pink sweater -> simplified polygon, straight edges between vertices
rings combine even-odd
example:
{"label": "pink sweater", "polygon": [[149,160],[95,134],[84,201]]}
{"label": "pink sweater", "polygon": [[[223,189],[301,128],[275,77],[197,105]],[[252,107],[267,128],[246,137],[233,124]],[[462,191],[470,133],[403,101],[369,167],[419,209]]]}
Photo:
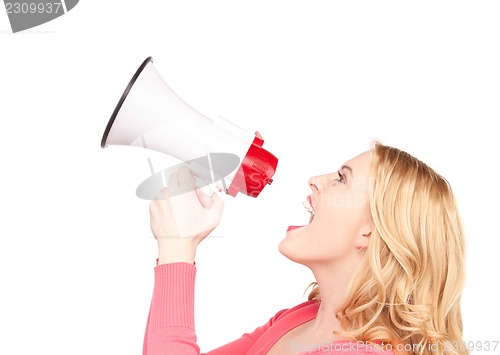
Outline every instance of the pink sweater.
{"label": "pink sweater", "polygon": [[[152,301],[147,323],[143,351],[143,355],[200,355],[200,349],[196,343],[196,339],[194,323],[194,289],[196,269],[195,265],[181,262],[155,266],[155,281]],[[292,329],[316,317],[320,302],[314,301],[308,301],[290,309],[280,311],[265,324],[251,332],[232,342],[204,354],[211,355],[264,355],[285,334]],[[378,350],[370,344],[357,343],[343,340],[316,346],[316,349],[305,348],[306,345],[290,343],[290,353],[305,355],[324,354],[352,355],[357,354],[376,354],[393,355],[394,351],[384,350]]]}

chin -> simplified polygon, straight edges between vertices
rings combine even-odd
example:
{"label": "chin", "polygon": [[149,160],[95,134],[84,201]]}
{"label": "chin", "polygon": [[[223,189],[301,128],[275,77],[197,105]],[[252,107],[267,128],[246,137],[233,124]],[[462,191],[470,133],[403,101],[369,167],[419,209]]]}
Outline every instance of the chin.
{"label": "chin", "polygon": [[299,263],[303,264],[305,248],[301,240],[300,231],[289,231],[284,239],[279,243],[278,248],[279,252],[290,260]]}

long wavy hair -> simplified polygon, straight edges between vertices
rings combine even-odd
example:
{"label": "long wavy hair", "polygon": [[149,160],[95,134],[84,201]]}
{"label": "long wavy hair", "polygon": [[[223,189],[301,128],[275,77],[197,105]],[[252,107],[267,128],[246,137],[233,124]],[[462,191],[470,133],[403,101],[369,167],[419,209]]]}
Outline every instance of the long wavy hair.
{"label": "long wavy hair", "polygon": [[[448,182],[427,165],[405,152],[376,142],[372,149],[373,155],[369,194],[371,215],[375,226],[363,259],[350,282],[344,301],[335,315],[344,331],[334,331],[335,335],[365,342],[381,341],[392,348],[398,354],[406,353],[423,355],[432,354],[468,354],[467,349],[461,349],[464,343],[462,337],[461,295],[465,280],[465,239],[454,196]],[[317,283],[311,283],[312,289],[308,296],[309,300],[322,300]]]}

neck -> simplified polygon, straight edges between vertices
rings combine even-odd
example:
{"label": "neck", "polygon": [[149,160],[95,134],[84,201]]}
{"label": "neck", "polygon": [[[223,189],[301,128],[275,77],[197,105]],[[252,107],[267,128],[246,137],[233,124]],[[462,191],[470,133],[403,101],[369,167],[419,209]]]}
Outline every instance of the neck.
{"label": "neck", "polygon": [[[337,310],[344,300],[347,288],[355,270],[359,263],[360,259],[356,258],[347,259],[342,262],[337,261],[332,264],[319,264],[310,266],[319,288],[321,297],[321,303],[316,317],[311,323],[311,330],[313,334],[321,334],[325,336],[333,337],[332,330],[342,330],[340,323],[335,316]],[[336,339],[327,339],[331,341]]]}

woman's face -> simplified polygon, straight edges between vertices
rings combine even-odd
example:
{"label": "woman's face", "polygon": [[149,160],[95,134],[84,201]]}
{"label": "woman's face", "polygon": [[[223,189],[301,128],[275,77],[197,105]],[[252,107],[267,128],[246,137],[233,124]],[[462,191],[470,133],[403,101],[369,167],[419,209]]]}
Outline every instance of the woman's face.
{"label": "woman's face", "polygon": [[338,171],[325,175],[311,177],[308,182],[313,194],[307,197],[315,214],[309,223],[303,227],[290,226],[286,235],[279,245],[280,252],[291,260],[308,265],[318,262],[332,262],[353,256],[362,248],[367,248],[373,224],[370,211],[368,190],[371,164],[371,152],[367,151],[346,162]]}

